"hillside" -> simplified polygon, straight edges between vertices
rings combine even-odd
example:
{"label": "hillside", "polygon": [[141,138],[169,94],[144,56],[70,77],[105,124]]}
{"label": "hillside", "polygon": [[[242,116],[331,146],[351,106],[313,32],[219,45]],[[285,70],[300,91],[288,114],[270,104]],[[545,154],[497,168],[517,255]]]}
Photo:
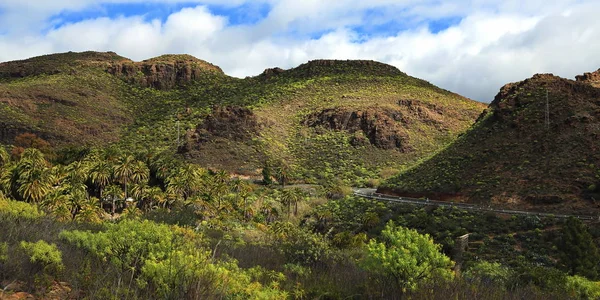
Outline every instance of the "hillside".
{"label": "hillside", "polygon": [[71,52],[0,64],[0,142],[8,144],[20,133],[33,132],[59,147],[70,145],[104,145],[116,142],[130,149],[159,149],[179,152],[183,157],[206,166],[249,175],[258,174],[264,166],[289,169],[290,177],[313,180],[338,178],[354,182],[361,178],[377,178],[384,169],[389,173],[405,168],[417,160],[438,150],[470,126],[485,105],[436,87],[425,81],[409,76],[392,66],[372,61],[315,60],[288,70],[272,68],[257,76],[240,79],[225,75],[219,67],[188,55],[165,55],[140,62],[133,62],[114,53]]}
{"label": "hillside", "polygon": [[[473,127],[444,150],[410,170],[388,181],[380,190],[398,194],[483,203],[508,207],[528,208],[534,206],[536,210],[563,211],[586,213],[598,212],[600,207],[596,200],[600,200],[599,178],[600,171],[600,89],[594,86],[593,73],[589,73],[573,81],[547,74],[537,75],[521,82],[508,84],[501,89],[487,110]],[[549,127],[546,122],[546,98],[549,106]]]}
{"label": "hillside", "polygon": [[117,141],[120,134],[120,128],[132,122],[131,113],[123,100],[129,88],[120,80],[103,71],[106,66],[128,60],[113,53],[83,52],[85,53],[67,53],[43,56],[20,61],[0,63],[0,143],[11,143],[17,135],[26,132],[34,133],[58,146],[77,144],[101,144]]}
{"label": "hillside", "polygon": [[235,161],[239,167],[233,171],[246,173],[269,164],[276,167],[283,165],[296,177],[306,179],[332,179],[336,177],[349,180],[370,177],[378,177],[382,169],[399,169],[436,150],[453,139],[470,125],[483,108],[482,104],[438,88],[424,81],[407,75],[392,66],[370,61],[348,61],[316,60],[289,70],[268,69],[259,76],[245,79],[226,90],[210,92],[226,95],[236,90],[225,102],[249,106],[252,111],[234,113],[235,109],[218,109],[210,119],[241,119],[244,124],[250,117],[255,125],[238,127],[247,129],[249,134],[245,139],[235,133],[216,133],[223,127],[201,124],[189,136],[183,148],[185,155],[205,164],[231,169],[231,162]]}

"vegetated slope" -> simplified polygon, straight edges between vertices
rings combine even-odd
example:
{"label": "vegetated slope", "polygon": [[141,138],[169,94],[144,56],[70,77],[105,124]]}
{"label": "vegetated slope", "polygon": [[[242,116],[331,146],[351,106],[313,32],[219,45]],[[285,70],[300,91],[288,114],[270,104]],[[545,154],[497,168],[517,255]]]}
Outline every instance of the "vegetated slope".
{"label": "vegetated slope", "polygon": [[[599,207],[595,200],[600,200],[598,185],[600,164],[600,89],[583,80],[578,82],[557,77],[550,74],[540,74],[521,82],[508,84],[504,86],[486,111],[472,128],[444,150],[416,167],[388,181],[380,190],[406,195],[461,199],[467,201],[502,205],[507,207],[528,208],[585,213],[597,212]],[[549,126],[546,121],[547,102],[549,110]]]}
{"label": "vegetated slope", "polygon": [[[268,69],[259,76],[244,79],[231,89],[237,92],[221,99],[229,99],[226,103],[236,103],[250,107],[250,112],[242,112],[238,110],[217,108],[210,119],[213,124],[216,119],[252,119],[253,126],[239,126],[235,127],[248,129],[251,137],[244,140],[234,131],[227,134],[217,133],[218,127],[201,125],[189,135],[182,152],[202,163],[228,169],[235,167],[238,172],[253,172],[266,165],[287,169],[292,177],[313,180],[338,178],[355,182],[359,178],[378,177],[381,170],[385,168],[400,169],[448,143],[471,124],[483,108],[482,104],[438,88],[425,81],[409,76],[392,66],[372,61],[315,60],[289,70]],[[212,90],[219,93],[227,95],[227,91]],[[242,165],[230,165],[235,161]],[[241,152],[246,157],[238,157]]]}
{"label": "vegetated slope", "polygon": [[0,63],[0,143],[11,143],[16,135],[26,132],[32,132],[48,140],[55,146],[91,144],[103,145],[120,140],[124,128],[132,124],[143,111],[139,111],[140,105],[147,102],[158,103],[157,96],[144,90],[149,87],[164,90],[174,89],[204,77],[217,76],[225,76],[219,68],[201,60],[185,55],[165,55],[142,62],[135,62],[111,52],[102,53],[89,51],[80,53],[72,52],[40,56],[25,60]]}
{"label": "vegetated slope", "polygon": [[381,169],[399,170],[441,148],[470,126],[484,108],[482,104],[436,87],[425,81],[409,76],[392,66],[372,61],[315,60],[289,70],[269,69],[257,76],[240,79],[225,75],[219,67],[188,55],[166,55],[136,63],[113,53],[84,52],[58,54],[0,64],[0,122],[2,126],[0,142],[10,143],[18,133],[34,132],[48,140],[54,145],[119,143],[129,149],[159,148],[177,150],[186,158],[206,166],[247,174],[258,174],[265,165],[289,168],[290,176],[312,180],[340,178],[355,182],[357,178],[378,177]]}
{"label": "vegetated slope", "polygon": [[85,53],[67,53],[42,56],[26,60],[0,63],[0,143],[11,143],[16,135],[26,132],[34,133],[59,146],[71,144],[95,144],[106,143],[117,140],[122,126],[131,122],[132,118],[126,106],[122,100],[125,96],[126,86],[122,81],[103,71],[105,67],[113,63],[128,60],[113,53],[83,52]]}

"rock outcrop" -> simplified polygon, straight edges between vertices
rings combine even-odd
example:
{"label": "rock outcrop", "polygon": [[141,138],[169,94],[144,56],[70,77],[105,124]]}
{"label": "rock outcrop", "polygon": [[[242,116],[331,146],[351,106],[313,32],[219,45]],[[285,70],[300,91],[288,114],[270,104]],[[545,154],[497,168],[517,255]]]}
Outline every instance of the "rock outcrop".
{"label": "rock outcrop", "polygon": [[213,112],[193,131],[188,133],[185,144],[179,150],[182,154],[198,148],[209,142],[219,138],[227,139],[233,141],[247,141],[256,135],[259,130],[259,126],[256,116],[250,109],[236,106],[226,106],[224,107],[218,106],[213,108]]}
{"label": "rock outcrop", "polygon": [[304,121],[304,125],[311,127],[316,127],[320,126],[327,129],[336,130],[343,130],[352,133],[362,133],[355,136],[352,143],[356,145],[363,143],[361,136],[367,139],[367,141],[374,146],[383,149],[396,149],[402,152],[407,152],[412,149],[408,146],[408,136],[403,128],[402,124],[407,122],[401,112],[391,110],[372,108],[355,111],[343,108],[331,108],[309,115]]}
{"label": "rock outcrop", "polygon": [[186,85],[203,77],[211,74],[225,75],[219,67],[189,55],[164,55],[159,57],[139,62],[126,62],[113,64],[107,67],[107,72],[121,78],[127,82],[138,85],[142,87],[149,87],[163,90],[167,90]]}
{"label": "rock outcrop", "polygon": [[596,87],[600,87],[600,69],[596,70],[598,71],[592,72],[587,72],[582,75],[580,75],[576,76],[576,81],[579,81],[588,83]]}

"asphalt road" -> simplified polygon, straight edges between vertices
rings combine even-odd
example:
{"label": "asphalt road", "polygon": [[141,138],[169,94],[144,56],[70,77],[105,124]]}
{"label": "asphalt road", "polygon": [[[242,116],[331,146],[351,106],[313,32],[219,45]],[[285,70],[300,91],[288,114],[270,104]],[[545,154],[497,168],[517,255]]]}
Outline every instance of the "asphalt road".
{"label": "asphalt road", "polygon": [[590,221],[595,220],[600,220],[600,216],[592,216],[560,214],[547,213],[543,212],[526,211],[502,209],[492,207],[473,204],[462,203],[458,203],[420,198],[414,198],[400,197],[376,193],[376,189],[362,188],[355,188],[353,194],[357,196],[369,199],[384,201],[410,204],[427,206],[428,205],[446,207],[456,207],[462,209],[476,211],[483,211],[513,215],[522,215],[546,217],[565,218],[574,217],[582,220],[586,220]]}

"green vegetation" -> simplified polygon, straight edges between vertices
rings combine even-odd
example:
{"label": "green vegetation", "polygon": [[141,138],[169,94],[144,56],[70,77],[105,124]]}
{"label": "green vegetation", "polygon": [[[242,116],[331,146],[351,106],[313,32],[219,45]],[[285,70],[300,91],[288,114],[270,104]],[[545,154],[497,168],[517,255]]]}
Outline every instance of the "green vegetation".
{"label": "green vegetation", "polygon": [[[347,196],[341,182],[332,182],[330,186],[282,187],[261,186],[229,176],[226,172],[209,170],[171,158],[167,153],[142,152],[132,153],[112,147],[91,150],[65,165],[48,162],[40,151],[27,147],[18,158],[10,158],[10,151],[2,150],[2,197],[0,201],[0,266],[1,282],[17,282],[20,289],[40,296],[66,289],[92,299],[143,298],[250,298],[273,299],[364,296],[399,295],[417,297],[434,286],[441,290],[452,288],[455,293],[490,290],[499,295],[526,293],[524,288],[533,289],[537,298],[553,293],[562,297],[593,297],[599,292],[587,268],[576,268],[575,273],[567,274],[560,271],[568,262],[556,254],[563,240],[585,253],[592,253],[598,236],[596,231],[585,231],[583,225],[563,224],[557,220],[516,217],[505,219],[490,214],[465,212],[457,209],[426,209],[383,203]],[[454,238],[465,233],[472,233],[469,246],[463,257],[464,275],[451,272]],[[592,259],[577,259],[592,268]]]}
{"label": "green vegetation", "polygon": [[434,243],[432,239],[427,235],[422,235],[413,230],[401,227],[396,227],[393,222],[389,222],[381,233],[382,242],[378,242],[374,239],[370,240],[367,246],[368,255],[365,260],[367,267],[377,273],[380,273],[394,281],[402,291],[411,290],[415,290],[419,282],[429,279],[434,278],[438,280],[450,279],[452,275],[451,269],[452,263],[450,259],[440,252],[440,246]]}
{"label": "green vegetation", "polygon": [[[588,84],[543,74],[520,82],[506,85],[490,105],[486,114],[481,116],[475,125],[442,150],[410,169],[384,182],[382,187],[397,193],[494,205],[506,207],[584,214],[597,214],[599,207],[594,203],[598,197],[596,186],[598,182],[597,167],[600,157],[597,148],[597,138],[591,133],[598,125],[598,120],[588,112],[598,110],[597,98],[598,89]],[[551,121],[549,128],[544,122],[547,94]]]}
{"label": "green vegetation", "polygon": [[[465,161],[478,161],[479,157],[466,155],[437,162],[458,146],[489,133],[480,130],[496,119],[495,111],[484,116],[475,127],[450,144],[472,122],[482,105],[438,88],[387,65],[368,61],[314,61],[286,71],[274,69],[252,78],[238,79],[226,76],[215,66],[187,55],[166,55],[136,64],[113,53],[66,53],[0,65],[0,125],[6,125],[1,137],[9,146],[0,146],[0,283],[1,297],[22,291],[40,298],[135,299],[347,299],[365,298],[450,299],[595,299],[600,295],[597,248],[600,230],[577,221],[527,216],[503,217],[490,213],[379,202],[351,196],[353,186],[375,185],[401,171],[413,174],[425,166],[441,164],[445,171],[431,176],[427,186],[455,192],[462,186],[453,180]],[[170,76],[147,66],[168,65],[178,69],[188,66],[195,71],[169,81]],[[455,238],[469,233],[469,243],[459,257]],[[579,177],[590,196],[597,190],[587,176]],[[597,172],[595,161],[588,157],[578,165]],[[492,181],[478,176],[473,186],[484,188]],[[527,170],[533,160],[527,156],[518,167]],[[421,183],[424,177],[417,177],[404,187]],[[389,180],[391,185],[406,174]]]}
{"label": "green vegetation", "polygon": [[[363,184],[366,178],[379,178],[381,170],[387,168],[402,169],[412,165],[415,160],[435,152],[467,128],[483,108],[483,104],[472,101],[438,88],[427,82],[411,77],[388,65],[367,61],[314,61],[286,71],[269,73],[243,79],[226,76],[215,66],[187,55],[167,55],[135,63],[111,53],[83,52],[45,56],[0,65],[0,73],[6,82],[0,88],[0,96],[4,99],[0,104],[0,125],[11,129],[7,135],[1,137],[4,143],[14,143],[14,137],[22,133],[35,133],[60,151],[71,146],[104,146],[113,143],[134,152],[150,148],[174,154],[184,146],[186,158],[205,167],[221,169],[242,174],[257,175],[266,162],[286,162],[291,167],[289,179],[323,183],[336,177],[349,184]],[[248,139],[238,140],[225,137],[202,139],[202,144],[190,137],[213,112],[216,106],[250,107],[261,128]],[[378,118],[385,117],[378,126],[382,128],[391,125],[395,128],[390,134],[402,135],[405,142],[401,148],[379,148],[372,143],[388,137],[368,137],[368,129],[330,128],[307,124],[307,119],[326,109],[340,109]],[[154,65],[182,68],[180,74],[161,73]],[[186,66],[198,71],[184,76]],[[139,76],[126,73],[139,68]],[[329,159],[329,165],[322,164],[323,159]]]}

